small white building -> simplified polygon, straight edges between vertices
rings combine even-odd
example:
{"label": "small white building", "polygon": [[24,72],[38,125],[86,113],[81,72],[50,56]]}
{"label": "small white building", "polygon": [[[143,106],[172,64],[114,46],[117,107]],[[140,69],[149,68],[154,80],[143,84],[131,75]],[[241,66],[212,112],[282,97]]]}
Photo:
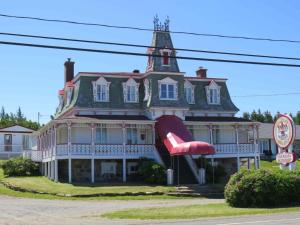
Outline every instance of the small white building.
{"label": "small white building", "polygon": [[[258,134],[259,138],[259,142],[258,140],[260,152],[263,155],[270,156],[275,158],[276,154],[278,153],[278,149],[273,136],[273,123],[261,123],[259,126]],[[299,155],[300,155],[300,125],[296,125],[296,132],[295,141],[293,147],[294,147],[294,151]]]}
{"label": "small white building", "polygon": [[35,139],[32,134],[33,134],[34,130],[18,125],[12,125],[14,126],[5,127],[0,129],[0,159],[8,159],[12,157],[19,156],[28,151],[29,152],[35,144]]}

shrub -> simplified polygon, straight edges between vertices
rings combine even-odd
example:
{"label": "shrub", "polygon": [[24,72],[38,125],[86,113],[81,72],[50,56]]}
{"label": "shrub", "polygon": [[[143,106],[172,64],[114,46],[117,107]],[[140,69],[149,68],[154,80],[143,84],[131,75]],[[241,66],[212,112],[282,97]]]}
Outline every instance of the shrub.
{"label": "shrub", "polygon": [[292,171],[279,171],[265,170],[262,169],[258,170],[243,170],[233,175],[230,179],[225,188],[225,198],[227,202],[230,206],[237,207],[269,207],[282,206],[300,203],[300,173]]}
{"label": "shrub", "polygon": [[157,163],[150,159],[142,158],[141,158],[139,162],[138,174],[144,182],[154,184],[165,184],[166,182],[166,173],[165,168],[161,165]]}
{"label": "shrub", "polygon": [[9,176],[30,176],[39,175],[39,165],[29,159],[28,159],[21,157],[17,157],[6,161],[3,164],[2,162],[2,166],[4,173],[4,175]]}

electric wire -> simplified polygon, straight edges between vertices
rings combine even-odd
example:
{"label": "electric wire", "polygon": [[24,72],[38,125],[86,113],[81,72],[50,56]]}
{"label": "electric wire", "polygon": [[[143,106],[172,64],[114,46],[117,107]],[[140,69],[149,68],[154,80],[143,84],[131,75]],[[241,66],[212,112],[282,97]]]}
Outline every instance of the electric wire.
{"label": "electric wire", "polygon": [[[20,42],[14,42],[0,41],[0,44],[5,45],[24,46],[37,48],[58,49],[63,50],[78,51],[87,52],[102,53],[113,54],[126,55],[137,56],[158,57],[163,57],[162,55],[152,54],[134,52],[120,51],[105,50],[99,49],[81,48],[71,47],[52,45],[48,45],[36,44]],[[203,61],[216,62],[230,63],[245,64],[260,65],[271,66],[292,67],[300,67],[300,64],[295,64],[277,63],[263,62],[255,61],[233,60],[222,59],[210,58],[190,57],[186,56],[167,56],[170,58],[182,59],[187,60]]]}
{"label": "electric wire", "polygon": [[[49,40],[68,41],[72,42],[89,43],[97,44],[112,45],[120,46],[133,47],[145,48],[162,49],[161,47],[152,46],[146,45],[134,44],[126,43],[112,42],[102,41],[90,40],[82,39],[68,38],[62,37],[46,36],[27,34],[14,33],[0,32],[0,35],[9,36],[23,37],[30,38],[45,39]],[[216,54],[226,55],[237,56],[250,57],[265,58],[276,59],[293,60],[300,61],[300,58],[296,57],[277,56],[271,55],[250,54],[246,53],[223,52],[219,51],[199,50],[194,49],[178,48],[169,48],[167,47],[163,49],[167,49],[177,51],[195,52],[199,53]]]}
{"label": "electric wire", "polygon": [[[64,23],[77,25],[94,26],[111,28],[124,29],[142,31],[151,31],[151,32],[155,31],[155,30],[147,28],[128,26],[113,25],[96,23],[86,22],[75,21],[58,19],[50,19],[38,17],[26,16],[21,16],[5,14],[1,13],[0,16],[2,17],[20,19],[34,20],[46,22],[51,22]],[[300,40],[283,39],[265,38],[257,37],[243,36],[225,35],[221,34],[203,33],[192,32],[180,31],[159,31],[162,32],[169,32],[175,34],[180,34],[189,35],[200,36],[213,37],[231,39],[239,39],[246,40],[259,41],[280,42],[291,43],[295,43],[299,44]]]}

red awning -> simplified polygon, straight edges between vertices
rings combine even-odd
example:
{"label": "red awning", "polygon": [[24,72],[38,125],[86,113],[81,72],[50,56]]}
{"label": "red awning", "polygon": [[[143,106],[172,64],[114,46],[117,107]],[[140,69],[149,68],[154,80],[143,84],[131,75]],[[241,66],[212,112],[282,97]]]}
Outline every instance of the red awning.
{"label": "red awning", "polygon": [[183,123],[182,120],[175,116],[171,115],[166,115],[159,118],[156,123],[155,126],[156,131],[162,140],[171,155],[187,155],[185,154],[200,155],[215,154],[214,148],[211,144],[204,142],[198,141],[194,141],[191,133],[187,129]]}

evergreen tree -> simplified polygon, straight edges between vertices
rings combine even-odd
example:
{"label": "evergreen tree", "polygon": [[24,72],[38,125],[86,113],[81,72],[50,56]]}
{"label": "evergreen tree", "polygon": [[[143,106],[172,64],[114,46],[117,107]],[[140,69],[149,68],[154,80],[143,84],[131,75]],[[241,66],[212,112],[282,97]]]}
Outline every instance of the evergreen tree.
{"label": "evergreen tree", "polygon": [[17,112],[16,111],[16,116],[15,116],[17,121],[20,121],[18,122],[25,120],[25,118],[21,110],[20,106],[19,105]]}
{"label": "evergreen tree", "polygon": [[4,107],[2,106],[0,114],[0,119],[4,119],[6,115]]}
{"label": "evergreen tree", "polygon": [[300,111],[298,111],[295,117],[295,123],[298,125],[300,125]]}
{"label": "evergreen tree", "polygon": [[273,119],[272,115],[269,111],[265,111],[267,112],[264,112],[264,122],[267,123],[273,123],[274,122]]}
{"label": "evergreen tree", "polygon": [[243,114],[243,118],[249,120],[250,120],[250,114],[248,112],[244,112]]}

